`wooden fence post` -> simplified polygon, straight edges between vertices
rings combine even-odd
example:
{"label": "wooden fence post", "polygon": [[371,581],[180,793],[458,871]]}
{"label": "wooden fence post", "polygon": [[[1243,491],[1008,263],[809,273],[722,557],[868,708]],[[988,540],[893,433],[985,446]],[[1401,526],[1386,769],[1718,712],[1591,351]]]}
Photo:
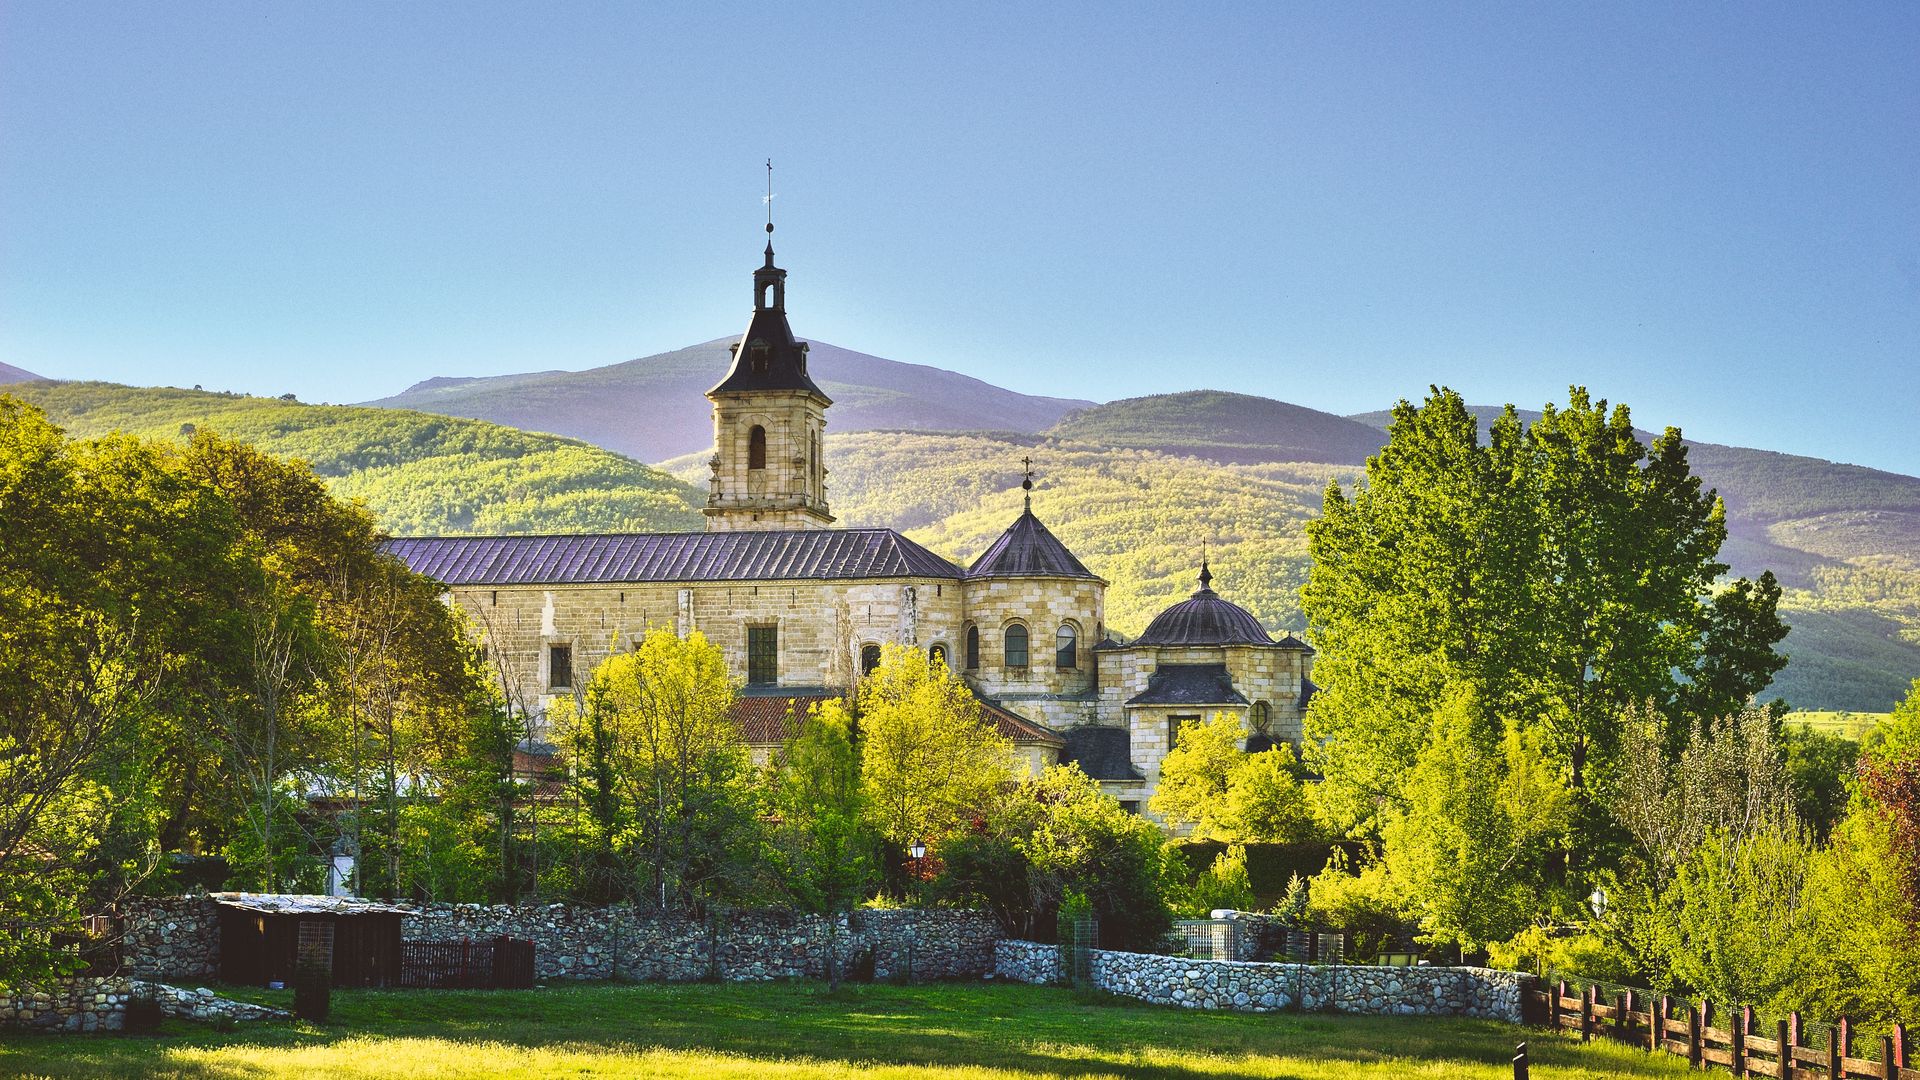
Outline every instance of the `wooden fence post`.
{"label": "wooden fence post", "polygon": [[1702,1065],[1702,1042],[1705,1019],[1703,1007],[1690,1001],[1688,1005],[1688,1059],[1690,1067],[1699,1069]]}
{"label": "wooden fence post", "polygon": [[1893,1028],[1893,1036],[1896,1064],[1903,1069],[1909,1065],[1906,1043],[1906,1030],[1904,1024],[1895,1024]]}
{"label": "wooden fence post", "polygon": [[1782,1080],[1791,1080],[1794,1064],[1792,1049],[1795,1041],[1793,1037],[1794,1033],[1786,1019],[1779,1019],[1776,1025],[1776,1037],[1779,1048],[1777,1059],[1779,1063],[1778,1077]]}
{"label": "wooden fence post", "polygon": [[1831,1080],[1842,1080],[1843,1076],[1841,1063],[1843,1055],[1841,1027],[1830,1025],[1828,1035],[1827,1073]]}
{"label": "wooden fence post", "polygon": [[1565,984],[1563,980],[1547,986],[1547,991],[1549,998],[1549,1027],[1556,1031],[1560,1029],[1561,999],[1565,991]]}
{"label": "wooden fence post", "polygon": [[1590,985],[1583,990],[1581,1002],[1581,1038],[1583,1042],[1590,1041],[1592,1037],[1594,1024],[1594,1007],[1596,996],[1596,988]]}
{"label": "wooden fence post", "polygon": [[1631,1037],[1634,997],[1633,992],[1629,987],[1615,996],[1615,1038],[1621,1041],[1628,1041]]}
{"label": "wooden fence post", "polygon": [[1802,1018],[1796,1009],[1789,1014],[1792,1041],[1796,1047],[1802,1045],[1803,1037]]}
{"label": "wooden fence post", "polygon": [[1751,1012],[1751,1006],[1743,1006],[1734,1013],[1730,1025],[1729,1037],[1730,1073],[1737,1077],[1749,1076],[1746,1066],[1746,1039]]}
{"label": "wooden fence post", "polygon": [[1882,1037],[1881,1056],[1882,1075],[1885,1080],[1898,1080],[1899,1067],[1896,1061],[1894,1040],[1891,1034]]}
{"label": "wooden fence post", "polygon": [[1650,1050],[1656,1052],[1662,1049],[1666,1035],[1665,1029],[1670,1007],[1670,998],[1666,995],[1661,995],[1652,1004],[1652,1021],[1650,1027]]}
{"label": "wooden fence post", "polygon": [[1517,1045],[1515,1054],[1512,1059],[1513,1074],[1514,1080],[1529,1080],[1528,1043],[1523,1041]]}

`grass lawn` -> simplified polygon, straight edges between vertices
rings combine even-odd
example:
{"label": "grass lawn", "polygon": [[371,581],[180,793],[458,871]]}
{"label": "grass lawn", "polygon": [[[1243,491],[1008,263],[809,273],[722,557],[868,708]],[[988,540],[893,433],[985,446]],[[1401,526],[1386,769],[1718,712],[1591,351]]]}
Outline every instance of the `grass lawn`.
{"label": "grass lawn", "polygon": [[[1313,1080],[1352,1077],[1511,1077],[1508,1061],[1518,1038],[1530,1041],[1535,1077],[1681,1076],[1685,1061],[1618,1045],[1573,1040],[1487,1021],[1304,1014],[1245,1015],[1177,1010],[1054,989],[1001,984],[861,985],[831,996],[817,983],[647,985],[573,984],[532,991],[337,991],[328,1025],[256,1024],[223,1033],[170,1020],[157,1036],[11,1036],[0,1040],[0,1076],[208,1078],[355,1077],[749,1076],[787,1078],[870,1076],[899,1078],[1102,1077],[1281,1077]],[[248,990],[249,1000],[284,1002],[290,994]]]}

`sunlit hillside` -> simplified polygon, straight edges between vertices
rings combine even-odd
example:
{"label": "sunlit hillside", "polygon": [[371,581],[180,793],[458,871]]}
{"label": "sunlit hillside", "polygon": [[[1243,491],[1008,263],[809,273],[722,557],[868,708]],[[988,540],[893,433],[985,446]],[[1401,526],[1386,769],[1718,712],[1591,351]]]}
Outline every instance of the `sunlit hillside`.
{"label": "sunlit hillside", "polygon": [[394,409],[308,405],[283,400],[164,388],[133,388],[107,383],[37,383],[8,389],[45,409],[53,420],[75,436],[97,436],[116,431],[147,438],[179,438],[200,427],[255,444],[274,454],[306,460],[337,494],[362,500],[386,528],[398,534],[698,529],[700,521],[689,487],[654,469],[587,443],[477,421]]}

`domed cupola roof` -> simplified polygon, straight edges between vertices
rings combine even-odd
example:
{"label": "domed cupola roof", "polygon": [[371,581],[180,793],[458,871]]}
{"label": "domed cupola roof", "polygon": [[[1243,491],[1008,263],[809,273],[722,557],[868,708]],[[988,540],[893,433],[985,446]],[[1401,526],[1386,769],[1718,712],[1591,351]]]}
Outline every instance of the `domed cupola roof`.
{"label": "domed cupola roof", "polygon": [[1129,644],[1144,646],[1274,645],[1274,641],[1250,612],[1219,597],[1210,587],[1212,576],[1204,559],[1199,589],[1188,599],[1173,605],[1156,616],[1142,635]]}

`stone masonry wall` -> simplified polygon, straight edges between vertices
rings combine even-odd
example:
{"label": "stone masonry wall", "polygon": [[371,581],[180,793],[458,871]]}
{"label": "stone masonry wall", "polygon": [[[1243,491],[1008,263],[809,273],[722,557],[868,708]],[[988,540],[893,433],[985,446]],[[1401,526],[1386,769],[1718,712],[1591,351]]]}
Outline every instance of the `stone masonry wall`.
{"label": "stone masonry wall", "polygon": [[742,980],[825,976],[830,936],[844,974],[864,973],[870,963],[874,979],[978,978],[993,970],[998,924],[986,914],[960,911],[861,911],[833,922],[821,917],[778,911],[739,911],[704,922],[651,914],[628,907],[586,908],[560,904],[532,906],[425,904],[403,918],[403,937],[410,940],[484,939],[504,934],[536,942],[536,972],[540,978],[687,981],[711,978]]}
{"label": "stone masonry wall", "polygon": [[148,979],[185,981],[214,978],[219,968],[219,931],[217,905],[203,894],[171,897],[131,897],[120,903],[122,973]]}
{"label": "stone masonry wall", "polygon": [[19,1030],[73,1032],[111,1031],[124,1029],[129,1000],[148,997],[158,1003],[163,1016],[197,1020],[231,1019],[238,1021],[289,1017],[284,1010],[221,998],[205,987],[191,991],[177,987],[116,976],[54,980],[31,990],[0,991],[0,1030]]}
{"label": "stone masonry wall", "polygon": [[[1469,1016],[1522,1023],[1522,992],[1528,976],[1515,972],[1463,967],[1391,967],[1356,965],[1315,965],[1205,960],[1094,949],[1089,956],[1092,982],[1099,989],[1153,1003],[1193,1008],[1264,1012],[1287,1009],[1322,1010],[1371,1015],[1426,1015]],[[1057,946],[1005,940],[996,949],[996,975],[1025,982],[1056,981],[1059,971]]]}
{"label": "stone masonry wall", "polygon": [[1008,939],[998,942],[995,948],[995,977],[1031,984],[1045,985],[1061,982],[1061,970],[1058,945]]}

